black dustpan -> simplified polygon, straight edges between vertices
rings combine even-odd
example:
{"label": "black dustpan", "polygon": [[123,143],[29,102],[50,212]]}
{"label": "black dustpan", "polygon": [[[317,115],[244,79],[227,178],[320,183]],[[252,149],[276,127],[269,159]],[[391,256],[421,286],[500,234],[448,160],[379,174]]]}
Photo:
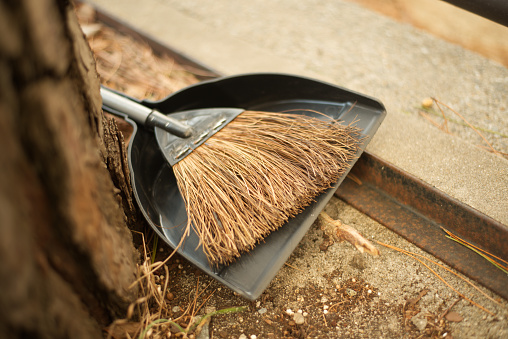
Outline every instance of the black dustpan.
{"label": "black dustpan", "polygon": [[[145,106],[153,108],[165,114],[182,111],[218,107],[235,107],[247,110],[274,111],[301,110],[302,114],[320,116],[312,111],[316,111],[341,120],[346,124],[354,121],[366,136],[357,155],[359,157],[385,117],[386,113],[384,106],[377,100],[333,85],[302,77],[291,75],[267,73],[256,73],[221,78],[196,84],[179,91],[158,102],[142,102]],[[205,254],[199,246],[199,239],[192,231],[177,252],[208,274],[248,299],[254,300],[262,293],[293,251],[347,174],[346,172],[333,187],[317,197],[315,202],[294,218],[289,220],[283,227],[271,234],[251,252],[244,254],[233,263],[227,266],[213,267],[209,265]],[[127,119],[135,128],[128,150],[129,163],[135,197],[147,221],[164,241],[174,248],[179,244],[186,226],[187,218],[184,202],[179,192],[173,172],[159,148],[153,131],[137,127],[131,119]],[[119,114],[110,108],[104,106],[105,110]]]}

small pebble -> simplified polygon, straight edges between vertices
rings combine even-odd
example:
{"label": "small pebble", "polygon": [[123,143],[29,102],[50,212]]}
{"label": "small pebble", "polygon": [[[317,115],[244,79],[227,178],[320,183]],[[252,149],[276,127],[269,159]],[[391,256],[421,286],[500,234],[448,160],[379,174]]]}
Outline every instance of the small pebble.
{"label": "small pebble", "polygon": [[357,292],[349,288],[347,290],[346,288],[346,293],[351,297],[352,297],[356,296]]}
{"label": "small pebble", "polygon": [[246,335],[242,333],[239,337],[239,339],[247,339],[247,336]]}
{"label": "small pebble", "polygon": [[460,322],[464,319],[463,318],[459,313],[452,311],[450,312],[448,312],[445,316],[446,320],[453,322]]}
{"label": "small pebble", "polygon": [[356,279],[354,278],[352,278],[352,282],[355,283],[356,281]]}
{"label": "small pebble", "polygon": [[308,314],[307,312],[303,312],[303,316],[305,317],[309,315]]}
{"label": "small pebble", "polygon": [[205,310],[205,314],[209,314],[214,312],[216,311],[216,307],[212,306],[206,306],[204,312]]}
{"label": "small pebble", "polygon": [[263,314],[267,312],[267,309],[266,308],[262,308],[258,310],[259,315],[260,314]]}
{"label": "small pebble", "polygon": [[286,311],[286,314],[291,315],[295,314],[294,313],[291,309],[288,308]]}
{"label": "small pebble", "polygon": [[426,98],[422,100],[421,104],[423,108],[430,108],[433,104],[433,100],[430,98]]}
{"label": "small pebble", "polygon": [[371,292],[373,291],[369,289],[367,292],[369,294],[373,293]]}
{"label": "small pebble", "polygon": [[172,312],[175,313],[179,312],[180,311],[180,307],[179,306],[175,306],[172,308]]}
{"label": "small pebble", "polygon": [[424,331],[427,325],[427,319],[425,318],[421,318],[418,316],[414,316],[411,320],[412,322],[415,326],[420,332]]}
{"label": "small pebble", "polygon": [[299,325],[304,324],[305,320],[303,315],[300,313],[295,313],[293,317],[293,319],[295,323],[295,324]]}
{"label": "small pebble", "polygon": [[257,339],[257,336],[256,335],[252,335],[251,334],[250,339]]}
{"label": "small pebble", "polygon": [[324,310],[323,312],[324,314],[328,314],[328,310]]}

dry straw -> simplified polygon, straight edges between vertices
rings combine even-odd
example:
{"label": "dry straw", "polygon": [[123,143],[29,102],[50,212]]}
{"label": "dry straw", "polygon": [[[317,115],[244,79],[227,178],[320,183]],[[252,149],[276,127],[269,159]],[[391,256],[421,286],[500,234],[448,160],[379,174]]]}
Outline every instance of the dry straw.
{"label": "dry straw", "polygon": [[323,119],[292,113],[257,112],[245,111],[225,128],[173,167],[180,191],[185,201],[189,221],[187,231],[192,227],[198,236],[204,251],[212,264],[227,264],[252,248],[272,231],[276,230],[314,201],[315,197],[332,186],[346,170],[357,152],[361,138],[360,130],[352,124],[345,126],[327,117]]}

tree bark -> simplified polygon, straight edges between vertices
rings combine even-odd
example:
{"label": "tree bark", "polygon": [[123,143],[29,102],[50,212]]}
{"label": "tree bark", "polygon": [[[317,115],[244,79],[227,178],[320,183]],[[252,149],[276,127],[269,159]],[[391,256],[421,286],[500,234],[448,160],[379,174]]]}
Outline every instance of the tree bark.
{"label": "tree bark", "polygon": [[71,3],[64,0],[22,0],[0,2],[0,147],[0,331],[5,338],[87,338],[102,337],[102,328],[116,318],[124,316],[128,305],[136,298],[137,290],[130,287],[136,278],[136,253],[127,223],[135,214],[123,139],[114,122],[104,117],[102,112],[98,78],[93,57],[76,20]]}

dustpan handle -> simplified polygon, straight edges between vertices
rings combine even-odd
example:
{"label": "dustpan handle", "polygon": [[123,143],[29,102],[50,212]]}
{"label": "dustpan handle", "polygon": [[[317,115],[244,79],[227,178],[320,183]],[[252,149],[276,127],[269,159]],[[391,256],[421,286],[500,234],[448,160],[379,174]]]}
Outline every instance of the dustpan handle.
{"label": "dustpan handle", "polygon": [[100,90],[103,102],[103,104],[122,113],[123,113],[135,121],[150,128],[159,127],[172,134],[179,137],[186,138],[192,136],[192,128],[189,126],[173,118],[167,116],[159,112],[120,95],[104,87],[102,85]]}

